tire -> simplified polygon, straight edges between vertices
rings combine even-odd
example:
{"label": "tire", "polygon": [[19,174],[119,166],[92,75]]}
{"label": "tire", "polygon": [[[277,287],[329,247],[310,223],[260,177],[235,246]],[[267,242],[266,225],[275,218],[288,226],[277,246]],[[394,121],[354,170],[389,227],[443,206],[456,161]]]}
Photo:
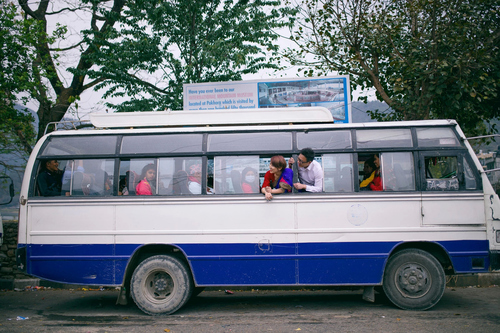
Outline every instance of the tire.
{"label": "tire", "polygon": [[156,255],[148,258],[140,263],[135,270],[132,276],[130,289],[132,298],[138,307],[147,314],[154,315],[164,315],[173,313],[183,306],[190,298],[193,288],[193,282],[189,270],[183,262],[171,256],[165,255]]}
{"label": "tire", "polygon": [[444,270],[436,258],[424,251],[416,249],[406,249],[390,257],[384,273],[383,286],[384,291],[388,299],[396,306],[402,309],[411,310],[425,310],[429,309],[438,303],[444,293],[446,282]]}

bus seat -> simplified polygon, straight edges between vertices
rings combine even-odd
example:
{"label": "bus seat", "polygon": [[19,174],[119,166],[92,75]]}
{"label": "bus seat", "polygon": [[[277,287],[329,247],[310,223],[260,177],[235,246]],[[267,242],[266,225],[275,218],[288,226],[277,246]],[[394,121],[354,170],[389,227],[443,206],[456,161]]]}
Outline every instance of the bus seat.
{"label": "bus seat", "polygon": [[173,176],[172,182],[173,192],[174,195],[179,195],[192,194],[189,190],[188,183],[188,175],[186,171],[182,170],[178,170]]}
{"label": "bus seat", "polygon": [[395,164],[393,169],[394,175],[396,182],[396,186],[395,191],[402,190],[406,190],[410,189],[409,186],[409,182],[407,178],[407,176],[400,164]]}
{"label": "bus seat", "polygon": [[129,194],[130,195],[136,195],[136,186],[138,185],[140,176],[133,171],[130,171],[128,176],[128,180],[127,184],[129,184],[128,188]]}
{"label": "bus seat", "polygon": [[234,191],[234,193],[238,194],[242,194],[243,192],[241,185],[241,176],[240,172],[236,170],[232,170],[230,176],[231,176],[231,180]]}
{"label": "bus seat", "polygon": [[352,171],[351,167],[346,166],[341,169],[340,176],[338,180],[336,188],[336,192],[352,192]]}

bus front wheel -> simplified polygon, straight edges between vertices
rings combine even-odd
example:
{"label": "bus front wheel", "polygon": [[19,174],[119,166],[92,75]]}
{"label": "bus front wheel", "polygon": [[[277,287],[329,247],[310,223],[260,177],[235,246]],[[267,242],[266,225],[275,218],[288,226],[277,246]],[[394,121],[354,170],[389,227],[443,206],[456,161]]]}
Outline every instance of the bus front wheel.
{"label": "bus front wheel", "polygon": [[384,291],[389,300],[395,305],[400,308],[410,310],[426,310],[434,306],[441,298],[444,292],[446,284],[445,274],[443,268],[435,257],[424,251],[416,249],[409,249],[396,253],[394,256],[390,257],[384,273],[383,286]]}
{"label": "bus front wheel", "polygon": [[157,255],[148,258],[140,263],[135,270],[132,276],[131,283],[131,295],[138,307],[143,311],[151,315],[159,315],[170,314],[176,311],[184,305],[189,299],[191,295],[193,287],[191,276],[187,267],[183,262],[171,256],[163,255]]}

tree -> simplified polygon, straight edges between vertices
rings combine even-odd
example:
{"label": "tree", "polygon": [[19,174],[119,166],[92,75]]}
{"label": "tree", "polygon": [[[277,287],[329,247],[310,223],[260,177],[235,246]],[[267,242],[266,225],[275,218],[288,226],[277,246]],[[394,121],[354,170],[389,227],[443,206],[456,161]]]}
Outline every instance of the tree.
{"label": "tree", "polygon": [[[121,27],[116,29],[114,40],[102,41],[102,46],[94,61],[99,67],[89,72],[89,78],[107,77],[95,88],[108,88],[105,97],[133,96],[130,100],[118,105],[107,103],[110,107],[123,111],[182,109],[183,84],[191,83],[241,80],[243,74],[256,73],[263,68],[278,68],[272,59],[268,58],[267,53],[278,51],[277,41],[278,36],[275,30],[286,26],[293,17],[295,10],[281,7],[279,1],[256,0],[252,1],[214,0],[192,0],[150,1],[138,0],[131,3],[120,19]],[[280,21],[280,14],[287,18]]]}
{"label": "tree", "polygon": [[[37,81],[36,90],[29,93],[37,101],[38,137],[42,136],[48,123],[60,121],[68,112],[78,108],[78,100],[83,92],[90,89],[108,89],[104,97],[121,97],[131,99],[121,105],[107,104],[118,110],[155,110],[167,108],[176,109],[181,108],[182,83],[241,79],[241,74],[257,72],[260,68],[273,68],[272,60],[267,58],[266,53],[278,49],[274,42],[278,35],[271,30],[285,25],[279,16],[294,11],[279,7],[279,1],[262,0],[190,1],[102,0],[74,0],[29,2],[25,0],[18,0],[25,19],[37,22],[37,38],[33,45],[36,57],[33,63],[33,72]],[[54,22],[59,16],[74,15],[81,18],[87,26],[73,33],[70,27]]]}
{"label": "tree", "polygon": [[[37,116],[39,121],[38,126],[38,137],[43,136],[47,123],[60,121],[65,115],[71,105],[78,101],[79,97],[84,91],[93,87],[107,78],[103,77],[94,78],[91,82],[87,80],[87,71],[94,65],[93,56],[101,47],[100,42],[108,38],[113,26],[119,18],[127,0],[100,1],[96,0],[68,1],[53,2],[49,0],[39,1],[37,9],[32,9],[27,0],[19,0],[19,4],[24,12],[25,19],[35,21],[38,29],[37,33],[38,37],[34,42],[34,46],[36,53],[36,58],[32,63],[37,82],[36,89],[31,96],[37,100],[38,104]],[[87,22],[90,27],[75,41],[69,40],[67,35],[68,31],[67,26],[57,25],[53,32],[49,34],[48,18],[80,11],[80,15],[89,17]],[[66,53],[71,53],[70,57],[77,57],[76,66],[65,67],[60,61]],[[68,46],[58,47],[63,43],[68,43]],[[92,37],[99,35],[97,41]]]}
{"label": "tree", "polygon": [[288,50],[285,55],[292,63],[305,66],[307,75],[320,75],[332,72],[351,75],[352,90],[374,88],[378,99],[387,103],[392,111],[385,113],[373,111],[372,117],[382,120],[404,120],[442,118],[456,118],[468,135],[495,130],[485,127],[484,123],[500,115],[500,60],[499,56],[500,36],[500,8],[498,0],[390,0],[383,1],[369,0],[303,0],[302,22],[292,33],[292,38],[299,46],[298,50]]}
{"label": "tree", "polygon": [[[36,135],[33,125],[33,117],[29,111],[21,107],[18,103],[26,102],[30,92],[34,92],[37,84],[36,75],[31,66],[35,56],[30,46],[37,37],[32,31],[36,29],[36,23],[32,20],[20,20],[15,5],[3,2],[0,6],[0,70],[2,74],[0,78],[0,149],[2,172],[11,171],[19,171],[20,165],[30,152]],[[17,98],[21,94],[22,99]]]}

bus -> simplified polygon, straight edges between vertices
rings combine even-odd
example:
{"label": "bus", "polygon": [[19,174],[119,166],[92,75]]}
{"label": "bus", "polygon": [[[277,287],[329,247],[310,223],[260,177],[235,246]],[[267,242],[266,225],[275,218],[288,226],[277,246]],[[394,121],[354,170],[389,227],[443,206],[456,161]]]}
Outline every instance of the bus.
{"label": "bus", "polygon": [[[92,129],[54,131],[44,136],[35,146],[27,164],[21,191],[17,256],[18,267],[26,273],[43,279],[68,284],[120,287],[119,304],[132,299],[143,312],[153,315],[172,314],[206,287],[310,287],[331,286],[363,288],[366,299],[374,300],[375,290],[382,292],[398,308],[414,310],[428,310],[442,298],[448,275],[488,272],[499,269],[500,233],[500,202],[465,136],[455,120],[440,120],[334,124],[331,114],[325,107],[234,110],[140,112],[91,115]],[[296,159],[303,148],[312,148],[324,174],[322,191],[316,193],[293,191],[281,194],[268,201],[258,188],[248,193],[241,190],[243,171],[248,168],[254,169],[260,186],[272,156]],[[364,190],[360,185],[364,177],[364,165],[374,156],[378,157],[381,188],[377,191]],[[45,167],[56,164],[61,181],[60,188],[53,194],[42,193]],[[153,170],[155,174],[147,193],[139,191],[141,180],[147,177],[143,170]],[[296,183],[298,167],[292,166]]]}

